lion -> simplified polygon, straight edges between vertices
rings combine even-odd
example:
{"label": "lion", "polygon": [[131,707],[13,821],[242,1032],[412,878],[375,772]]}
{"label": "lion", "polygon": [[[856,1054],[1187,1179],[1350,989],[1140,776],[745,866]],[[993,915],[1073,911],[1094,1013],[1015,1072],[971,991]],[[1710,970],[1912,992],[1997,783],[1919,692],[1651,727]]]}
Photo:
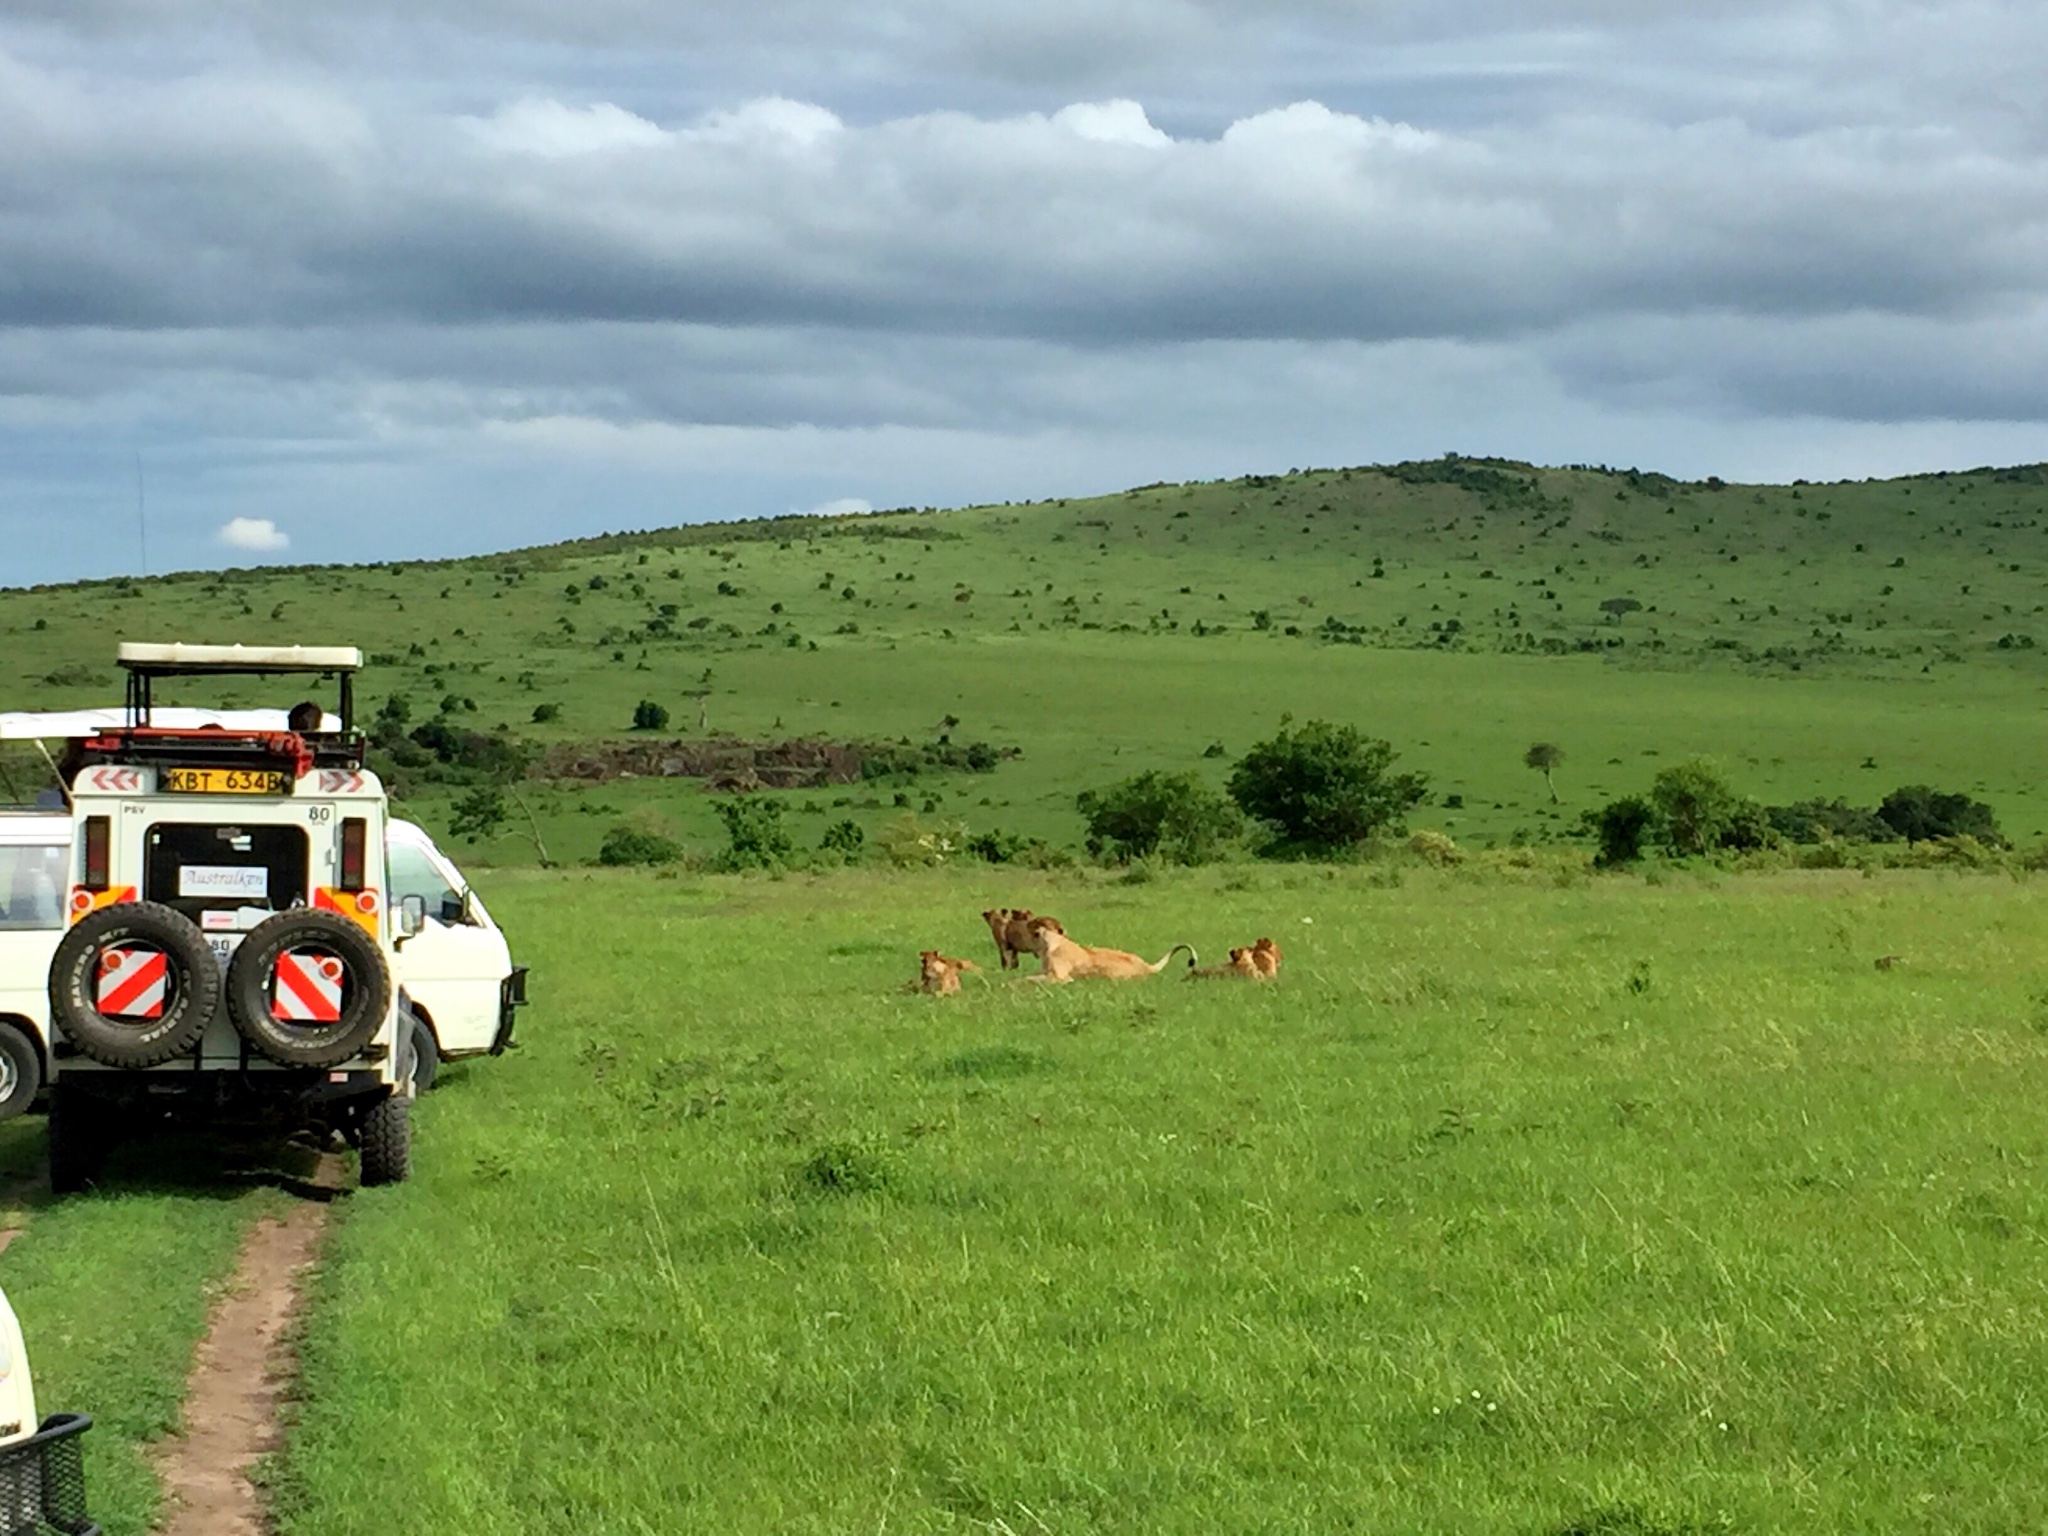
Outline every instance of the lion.
{"label": "lion", "polygon": [[1280,948],[1275,941],[1267,937],[1261,937],[1255,941],[1249,952],[1251,962],[1260,979],[1269,980],[1277,979],[1282,955]]}
{"label": "lion", "polygon": [[981,914],[988,925],[998,950],[1002,969],[1017,968],[1021,954],[1033,953],[1030,925],[1035,921],[1043,921],[1063,932],[1058,920],[1050,917],[1039,919],[1028,909],[989,909]]}
{"label": "lion", "polygon": [[1254,950],[1249,947],[1236,947],[1229,950],[1229,960],[1227,964],[1190,969],[1186,974],[1186,979],[1229,979],[1258,980],[1263,978],[1253,959]]}
{"label": "lion", "polygon": [[926,994],[943,995],[960,992],[960,972],[965,971],[979,972],[980,967],[970,960],[944,956],[937,950],[921,951],[921,973],[920,990]]}
{"label": "lion", "polygon": [[1155,975],[1164,970],[1176,952],[1186,949],[1193,967],[1198,959],[1192,945],[1177,943],[1156,964],[1130,952],[1082,945],[1069,938],[1055,919],[1033,918],[1029,922],[1033,951],[1041,959],[1042,972],[1023,979],[1034,982],[1063,983],[1089,978],[1125,980]]}

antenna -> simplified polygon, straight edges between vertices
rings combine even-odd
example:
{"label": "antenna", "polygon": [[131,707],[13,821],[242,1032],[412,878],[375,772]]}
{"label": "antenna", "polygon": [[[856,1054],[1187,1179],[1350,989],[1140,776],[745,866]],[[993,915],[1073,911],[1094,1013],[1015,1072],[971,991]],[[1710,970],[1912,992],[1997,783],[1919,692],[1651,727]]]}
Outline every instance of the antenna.
{"label": "antenna", "polygon": [[147,550],[146,509],[142,460],[138,449],[134,454],[137,485],[137,500],[138,532],[141,574],[146,578],[149,573]]}

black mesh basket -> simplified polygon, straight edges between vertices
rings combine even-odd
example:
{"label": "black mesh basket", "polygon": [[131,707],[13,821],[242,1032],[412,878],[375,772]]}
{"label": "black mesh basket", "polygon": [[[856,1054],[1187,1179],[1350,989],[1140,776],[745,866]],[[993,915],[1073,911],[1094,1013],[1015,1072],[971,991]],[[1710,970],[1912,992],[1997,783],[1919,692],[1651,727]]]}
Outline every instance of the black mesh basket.
{"label": "black mesh basket", "polygon": [[81,1436],[92,1424],[90,1416],[58,1413],[45,1419],[36,1435],[0,1448],[0,1536],[99,1536],[100,1529],[87,1514]]}

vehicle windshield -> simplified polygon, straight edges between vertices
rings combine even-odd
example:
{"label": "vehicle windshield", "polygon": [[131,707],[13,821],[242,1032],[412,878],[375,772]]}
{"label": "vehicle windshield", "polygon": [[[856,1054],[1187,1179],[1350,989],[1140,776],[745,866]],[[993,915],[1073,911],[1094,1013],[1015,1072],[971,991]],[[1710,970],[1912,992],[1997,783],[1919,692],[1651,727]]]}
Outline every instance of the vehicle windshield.
{"label": "vehicle windshield", "polygon": [[418,845],[392,838],[387,843],[387,874],[390,902],[396,907],[408,896],[417,895],[423,899],[427,915],[445,924],[456,924],[466,920],[462,895],[447,879],[425,850]]}
{"label": "vehicle windshield", "polygon": [[16,846],[0,845],[0,930],[17,930],[61,927],[69,852],[69,844]]}

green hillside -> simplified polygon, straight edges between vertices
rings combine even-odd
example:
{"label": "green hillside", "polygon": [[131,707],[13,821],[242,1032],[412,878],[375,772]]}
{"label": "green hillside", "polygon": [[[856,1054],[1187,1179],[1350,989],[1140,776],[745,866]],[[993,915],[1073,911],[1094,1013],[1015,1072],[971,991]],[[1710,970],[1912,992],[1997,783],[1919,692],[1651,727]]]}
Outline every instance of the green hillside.
{"label": "green hillside", "polygon": [[[1656,474],[1452,459],[1132,490],[1095,499],[664,529],[446,562],[243,570],[0,591],[0,708],[51,708],[112,701],[117,638],[358,643],[375,659],[363,686],[369,709],[400,693],[412,713],[543,745],[625,737],[640,699],[669,708],[672,734],[741,736],[983,741],[1022,752],[996,769],[792,793],[800,836],[849,813],[872,825],[902,809],[1076,842],[1075,791],[1147,766],[1214,772],[1287,713],[1352,721],[1391,739],[1437,791],[1415,820],[1477,843],[1552,836],[1597,798],[1641,786],[1663,761],[1702,751],[1723,758],[1743,789],[1767,799],[1841,794],[1867,803],[1903,781],[1929,780],[1989,798],[2015,837],[2048,831],[2033,784],[2048,663],[2048,467],[1819,485],[1684,484]],[[559,858],[586,856],[619,817],[646,810],[696,842],[714,837],[702,782],[645,778],[533,786],[528,795]],[[1519,757],[1539,737],[1564,746],[1557,807]],[[409,798],[430,824],[446,813],[447,787],[414,782]],[[509,836],[476,852],[505,862],[532,855]],[[219,703],[289,702],[248,693]]]}

